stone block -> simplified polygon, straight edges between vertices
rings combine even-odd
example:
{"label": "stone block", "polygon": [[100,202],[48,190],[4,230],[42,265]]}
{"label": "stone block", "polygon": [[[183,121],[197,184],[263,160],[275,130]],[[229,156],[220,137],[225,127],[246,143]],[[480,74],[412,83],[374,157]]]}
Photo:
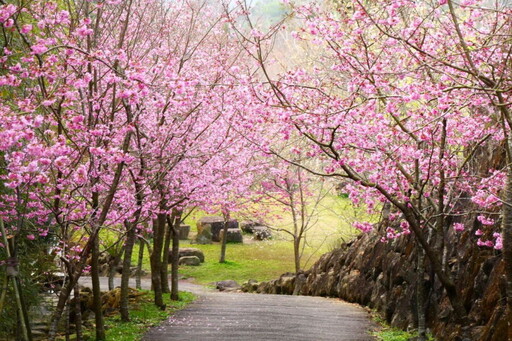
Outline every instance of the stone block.
{"label": "stone block", "polygon": [[[205,259],[204,253],[199,249],[195,248],[180,248],[179,251],[179,258],[190,256],[195,256],[199,259],[201,263],[203,263]],[[170,249],[169,254],[169,260],[167,261],[171,262],[172,258],[172,252]]]}
{"label": "stone block", "polygon": [[[241,230],[237,228],[228,228],[227,233],[227,242],[230,243],[243,243],[243,236]],[[222,240],[224,232],[224,230],[221,230],[220,235],[220,240]]]}
{"label": "stone block", "polygon": [[179,239],[182,240],[188,240],[188,238],[190,231],[190,225],[182,224],[181,224],[179,228]]}
{"label": "stone block", "polygon": [[195,256],[183,256],[185,257],[180,257],[179,261],[179,265],[194,266],[199,266],[200,264],[201,263],[199,258]]}

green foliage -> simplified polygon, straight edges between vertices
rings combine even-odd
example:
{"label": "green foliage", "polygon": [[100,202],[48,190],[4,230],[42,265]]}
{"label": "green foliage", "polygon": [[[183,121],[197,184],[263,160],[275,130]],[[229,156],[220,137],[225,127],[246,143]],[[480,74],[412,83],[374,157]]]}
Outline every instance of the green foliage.
{"label": "green foliage", "polygon": [[[196,296],[187,292],[179,292],[180,301],[174,301],[170,300],[169,295],[165,295],[164,300],[166,307],[165,311],[161,310],[153,304],[153,293],[149,291],[145,291],[146,295],[142,296],[135,307],[130,312],[131,322],[122,322],[118,315],[106,317],[105,321],[106,329],[106,339],[109,341],[133,341],[140,340],[145,332],[151,327],[159,324],[175,312],[184,308],[190,303],[196,299]],[[93,340],[94,330],[87,330],[84,334],[84,341]]]}
{"label": "green foliage", "polygon": [[[390,327],[382,317],[377,313],[373,312],[372,316],[374,321],[378,323],[381,327],[379,331],[374,332],[373,335],[380,341],[408,341],[418,336],[416,332],[409,332],[401,330],[397,328]],[[435,339],[430,335],[427,336],[428,341],[435,341]]]}
{"label": "green foliage", "polygon": [[[47,246],[46,242],[41,238],[33,241],[23,238],[17,238],[17,254],[19,262],[19,273],[18,277],[21,283],[23,298],[28,311],[40,304],[41,300],[40,294],[42,285],[47,281],[47,274],[55,270],[55,266],[53,262],[53,256],[49,255],[46,250]],[[17,307],[15,303],[15,298],[11,281],[9,279],[7,288],[5,304],[1,307],[0,316],[0,338],[14,335],[17,322]],[[6,266],[0,266],[0,296],[4,289],[4,285],[6,278]],[[0,261],[6,260],[5,248],[0,248]],[[32,320],[35,316],[29,316]]]}

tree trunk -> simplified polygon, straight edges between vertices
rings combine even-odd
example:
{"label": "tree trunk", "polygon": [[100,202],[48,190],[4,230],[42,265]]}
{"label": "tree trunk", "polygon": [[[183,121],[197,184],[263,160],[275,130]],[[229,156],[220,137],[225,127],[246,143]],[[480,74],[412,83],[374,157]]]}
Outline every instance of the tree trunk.
{"label": "tree trunk", "polygon": [[65,318],[65,341],[70,341],[70,334],[71,334],[70,330],[70,326],[71,308],[71,301],[69,298],[68,301],[66,305]]}
{"label": "tree trunk", "polygon": [[150,257],[151,269],[151,277],[153,289],[155,297],[155,305],[164,311],[165,305],[163,301],[161,281],[161,256],[162,252],[166,221],[166,214],[161,213],[158,214],[156,222],[153,223],[154,228],[153,243],[153,250]]}
{"label": "tree trunk", "polygon": [[168,273],[169,254],[169,250],[171,242],[171,231],[173,228],[172,224],[174,219],[173,218],[169,219],[169,215],[166,215],[166,219],[167,223],[165,229],[164,243],[162,252],[161,269],[161,277],[162,293],[170,293],[171,291],[169,286]]}
{"label": "tree trunk", "polygon": [[424,284],[425,262],[425,253],[422,247],[417,246],[417,279],[416,288],[417,308],[418,330],[418,341],[426,341],[426,325],[425,302],[425,288]]}
{"label": "tree trunk", "polygon": [[228,224],[230,217],[229,211],[225,211],[227,212],[223,212],[224,220],[223,233],[223,237],[221,241],[221,253],[219,263],[224,263],[225,261],[226,247],[227,242]]}
{"label": "tree trunk", "polygon": [[55,309],[53,314],[49,332],[48,337],[49,340],[55,340],[57,332],[61,317],[64,311],[65,305],[69,296],[75,285],[77,285],[80,276],[85,266],[86,259],[90,253],[91,247],[90,243],[95,239],[97,234],[93,233],[81,256],[80,262],[78,263],[77,268],[74,273],[64,285],[60,291],[58,300],[57,305]]}
{"label": "tree trunk", "polygon": [[117,251],[109,267],[108,285],[109,291],[115,289],[115,285],[114,281],[117,270],[118,267],[122,257],[125,250],[126,249],[122,248],[118,251]]}
{"label": "tree trunk", "polygon": [[136,289],[141,290],[142,288],[141,283],[142,271],[142,267],[144,256],[144,250],[145,244],[143,239],[139,237],[139,249],[137,265],[136,282]]}
{"label": "tree trunk", "polygon": [[443,271],[442,262],[441,262],[439,253],[434,250],[429,244],[414,214],[408,210],[403,208],[400,208],[409,224],[412,231],[419,245],[424,251],[429,260],[433,270],[445,289],[456,316],[460,323],[464,325],[467,323],[467,312],[460,297],[456,286],[450,274]]}
{"label": "tree trunk", "polygon": [[11,269],[12,273],[9,275],[9,265],[7,271],[8,276],[10,276],[12,280],[13,288],[17,307],[18,317],[20,324],[23,340],[27,341],[31,341],[32,337],[30,329],[30,324],[23,303],[21,287],[20,287],[18,279],[17,280],[18,268],[17,261],[14,253],[12,245],[15,244],[11,238],[11,244],[7,239],[7,235],[5,230],[3,220],[0,216],[0,232],[3,238],[3,243],[5,247],[6,253],[8,260],[12,261],[15,264],[11,264]]}
{"label": "tree trunk", "polygon": [[77,283],[74,287],[75,309],[75,325],[76,337],[76,341],[81,341],[83,337],[82,336],[82,323],[81,304],[81,300],[79,286]]}
{"label": "tree trunk", "polygon": [[300,262],[300,238],[296,236],[294,236],[294,242],[293,240],[294,246],[294,256],[295,270],[296,276],[300,271],[300,267],[301,269]]}
{"label": "tree trunk", "polygon": [[[28,338],[29,341],[33,340],[31,330],[30,321],[27,309],[27,306],[24,298],[23,291],[23,287],[21,283],[20,278],[16,275],[15,279],[19,294],[20,298],[22,315],[22,319],[25,326],[26,331]],[[16,259],[17,257],[16,249],[14,246],[14,240],[11,239],[12,243],[11,248],[13,251],[13,255]],[[18,266],[17,265],[16,269],[17,273],[19,270]]]}
{"label": "tree trunk", "polygon": [[99,265],[98,261],[99,255],[99,243],[98,238],[95,238],[93,244],[91,260],[91,273],[93,296],[93,302],[95,314],[96,332],[96,341],[105,340],[105,335],[104,322],[102,308],[101,291],[99,273]]}
{"label": "tree trunk", "polygon": [[179,273],[178,275],[179,261],[179,227],[181,223],[181,216],[182,212],[180,211],[174,215],[174,221],[169,221],[168,223],[171,227],[172,243],[172,247],[171,272],[171,300],[179,300],[178,283]]}
{"label": "tree trunk", "polygon": [[130,320],[129,315],[128,303],[129,284],[131,265],[131,260],[134,246],[136,238],[136,222],[130,223],[126,222],[125,225],[127,229],[126,241],[124,249],[124,255],[121,282],[121,288],[120,309],[121,319],[123,322],[127,322]]}
{"label": "tree trunk", "polygon": [[503,257],[505,264],[506,288],[507,320],[508,332],[507,339],[512,341],[512,205],[512,166],[508,167],[507,181],[505,191],[503,209],[502,237],[503,239]]}

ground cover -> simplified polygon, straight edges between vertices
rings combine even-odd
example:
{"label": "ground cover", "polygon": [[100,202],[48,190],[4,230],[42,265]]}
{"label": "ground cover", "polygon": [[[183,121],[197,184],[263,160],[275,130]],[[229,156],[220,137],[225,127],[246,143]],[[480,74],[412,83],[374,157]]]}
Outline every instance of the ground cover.
{"label": "ground cover", "polygon": [[[170,300],[169,295],[165,295],[164,299],[166,306],[166,310],[161,310],[153,303],[154,295],[151,291],[144,291],[146,295],[140,296],[139,300],[135,303],[130,311],[131,322],[121,322],[119,314],[112,315],[105,318],[106,336],[106,340],[125,341],[136,341],[140,340],[146,331],[151,327],[159,324],[175,312],[184,308],[197,297],[190,292],[179,292],[180,301],[174,301]],[[94,329],[85,329],[84,337],[84,341],[94,340]]]}
{"label": "ground cover", "polygon": [[[405,341],[414,340],[418,336],[417,332],[410,332],[389,326],[389,325],[382,317],[379,313],[373,311],[372,314],[373,320],[380,325],[380,329],[372,333],[379,341]],[[435,341],[435,339],[430,335],[428,335],[428,341]]]}

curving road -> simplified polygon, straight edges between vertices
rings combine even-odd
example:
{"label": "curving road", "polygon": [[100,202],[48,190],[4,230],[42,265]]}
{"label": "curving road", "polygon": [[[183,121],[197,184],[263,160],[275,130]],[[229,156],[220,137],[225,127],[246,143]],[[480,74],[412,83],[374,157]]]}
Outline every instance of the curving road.
{"label": "curving road", "polygon": [[[204,287],[180,281],[180,290],[185,290],[200,295],[198,299],[183,310],[179,311],[162,324],[153,328],[146,334],[144,341],[171,341],[175,340],[200,341],[239,341],[274,340],[285,341],[289,340],[316,341],[366,341],[375,340],[368,332],[376,326],[369,320],[367,311],[358,306],[338,300],[318,297],[229,293],[222,293],[206,289]],[[89,284],[88,279],[84,278],[81,283],[85,285]],[[151,284],[146,280],[142,285],[147,287]],[[106,284],[106,280],[102,279],[102,285]]]}

